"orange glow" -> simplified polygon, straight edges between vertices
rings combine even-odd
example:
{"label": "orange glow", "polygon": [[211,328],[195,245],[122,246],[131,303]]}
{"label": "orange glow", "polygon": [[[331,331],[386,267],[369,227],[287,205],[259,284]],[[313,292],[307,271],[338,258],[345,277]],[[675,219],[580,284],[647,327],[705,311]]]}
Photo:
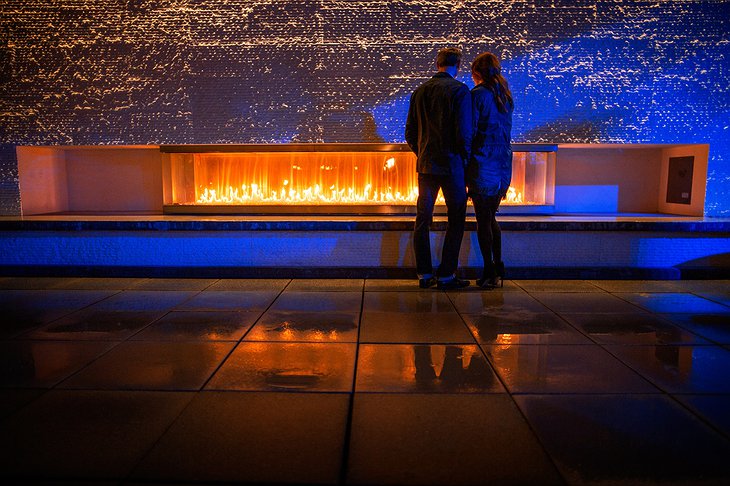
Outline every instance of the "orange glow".
{"label": "orange glow", "polygon": [[[177,154],[172,156],[172,183],[173,204],[219,205],[336,205],[346,204],[367,205],[415,205],[418,197],[417,177],[414,154],[406,152],[252,152],[248,153],[211,153]],[[515,154],[515,166],[513,170],[513,183],[503,204],[544,204],[544,188],[541,188],[542,200],[525,201],[523,195],[525,188],[525,154]],[[443,198],[440,194],[437,203],[444,204]]]}
{"label": "orange glow", "polygon": [[514,344],[512,334],[500,334],[497,339],[496,344],[510,346],[508,345]]}

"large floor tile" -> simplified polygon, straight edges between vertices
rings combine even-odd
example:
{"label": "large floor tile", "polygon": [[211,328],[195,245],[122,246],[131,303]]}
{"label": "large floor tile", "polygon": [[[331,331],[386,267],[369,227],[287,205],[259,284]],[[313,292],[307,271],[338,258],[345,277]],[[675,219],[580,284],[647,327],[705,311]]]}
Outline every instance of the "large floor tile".
{"label": "large floor tile", "polygon": [[563,313],[562,317],[599,343],[614,344],[708,344],[708,341],[673,324],[654,314],[639,311],[635,313],[627,314],[586,313],[578,314]]}
{"label": "large floor tile", "polygon": [[95,305],[90,309],[100,311],[167,311],[183,303],[198,292],[192,291],[146,291],[126,290],[116,294],[109,298]]}
{"label": "large floor tile", "polygon": [[374,345],[363,344],[359,347],[356,384],[356,392],[437,393],[502,393],[506,391],[499,381],[479,347],[474,345]]}
{"label": "large floor tile", "polygon": [[658,390],[607,352],[597,345],[482,345],[493,366],[511,393],[654,393]]}
{"label": "large floor tile", "polygon": [[202,392],[196,398],[133,473],[133,478],[194,481],[264,482],[271,484],[295,483],[310,484],[337,484],[340,471],[348,410],[349,398],[346,394],[313,394]]}
{"label": "large floor tile", "polygon": [[348,392],[352,390],[356,348],[356,344],[309,343],[243,342],[239,344],[231,355],[206,386],[206,390],[279,391],[326,392]]}
{"label": "large floor tile", "polygon": [[31,341],[8,341],[0,343],[0,387],[49,388],[86,366],[116,344],[111,342]]}
{"label": "large floor tile", "polygon": [[213,291],[281,291],[290,283],[290,279],[220,279],[210,287],[207,289]]}
{"label": "large floor tile", "polygon": [[168,341],[202,340],[219,341],[238,341],[260,316],[260,312],[210,311],[174,311],[169,313],[132,337],[131,340]]}
{"label": "large floor tile", "polygon": [[427,290],[418,292],[366,292],[364,296],[363,310],[367,312],[400,312],[405,313],[418,312],[423,313],[454,312],[454,307],[448,297],[445,293]]}
{"label": "large floor tile", "polygon": [[532,295],[551,310],[560,314],[565,313],[630,313],[637,312],[639,309],[635,306],[611,294],[605,293],[586,293],[582,294],[576,293],[540,292]]}
{"label": "large floor tile", "polygon": [[412,279],[366,279],[364,283],[364,289],[367,293],[371,291],[376,292],[391,291],[395,292],[414,291],[423,291],[418,285],[418,281],[415,277]]}
{"label": "large floor tile", "polygon": [[280,294],[270,309],[275,311],[310,312],[359,312],[361,308],[362,298],[362,292],[351,292],[347,291],[337,292],[311,291],[287,291]]}
{"label": "large floor tile", "polygon": [[180,278],[176,279],[172,278],[149,278],[133,283],[130,288],[137,290],[152,290],[175,291],[182,291],[186,290],[193,291],[202,291],[218,281],[218,279],[208,279]]}
{"label": "large floor tile", "polygon": [[687,313],[685,314],[662,314],[663,317],[693,333],[697,334],[710,340],[722,344],[730,344],[730,316],[726,314],[706,314],[702,313],[694,314]]}
{"label": "large floor tile", "polygon": [[730,352],[718,346],[687,345],[683,346],[666,345],[648,346],[623,346],[611,345],[605,347],[611,352],[644,377],[664,390],[676,393],[730,393]]}
{"label": "large floor tile", "polygon": [[[369,279],[365,280],[365,286],[364,290],[367,292],[381,292],[385,291],[402,292],[406,291],[423,292],[424,290],[419,287],[417,277],[412,279]],[[504,280],[504,287],[495,291],[522,291],[522,289],[510,280]],[[474,285],[473,280],[471,285],[456,292],[480,292],[484,290]],[[433,289],[428,292],[437,292]]]}
{"label": "large floor tile", "polygon": [[698,291],[694,294],[707,300],[715,302],[723,305],[730,308],[730,294],[726,291]]}
{"label": "large floor tile", "polygon": [[677,485],[700,484],[726,484],[730,477],[727,460],[730,455],[730,443],[702,423],[668,397],[659,395],[603,396],[578,396],[562,395],[540,396],[525,395],[514,397],[531,425],[569,484],[672,484]]}
{"label": "large floor tile", "polygon": [[359,312],[336,312],[284,311],[268,310],[245,337],[245,341],[294,341],[317,342],[357,342],[358,330]]}
{"label": "large floor tile", "polygon": [[726,306],[730,306],[730,280],[706,280],[702,281],[686,281],[686,288],[691,292],[699,296],[715,302],[720,303]]}
{"label": "large floor tile", "polygon": [[591,281],[581,280],[516,280],[515,283],[527,292],[602,292],[602,289],[594,285]]}
{"label": "large floor tile", "polygon": [[730,437],[730,395],[674,395],[674,397],[725,434],[726,436]]}
{"label": "large floor tile", "polygon": [[20,409],[47,391],[44,389],[0,389],[0,420]]}
{"label": "large floor tile", "polygon": [[115,294],[116,291],[69,290],[5,290],[0,292],[0,336],[6,337],[16,335],[37,326],[44,324],[101,301]]}
{"label": "large floor tile", "polygon": [[720,293],[730,298],[730,280],[726,279],[722,280],[718,279],[716,280],[687,280],[675,281],[675,285],[686,292],[707,292]]}
{"label": "large floor tile", "polygon": [[590,340],[555,314],[550,312],[535,312],[527,310],[520,310],[513,312],[496,311],[485,314],[462,314],[462,317],[478,342],[484,344],[591,344]]}
{"label": "large floor tile", "polygon": [[502,282],[502,286],[489,289],[485,289],[480,287],[476,284],[476,280],[471,280],[469,286],[462,289],[457,290],[453,291],[448,291],[451,296],[455,293],[466,292],[472,292],[476,293],[483,292],[492,292],[496,293],[503,292],[524,292],[524,289],[513,280],[506,279]]}
{"label": "large floor tile", "polygon": [[293,279],[287,287],[287,292],[294,291],[351,291],[359,292],[363,290],[364,279]]}
{"label": "large floor tile", "polygon": [[278,294],[278,291],[216,291],[208,290],[198,294],[177,308],[177,310],[220,311],[245,311],[252,312],[265,310],[274,300]]}
{"label": "large floor tile", "polygon": [[561,484],[561,479],[511,399],[505,394],[486,395],[418,394],[379,394],[359,393],[355,394],[347,476],[348,484],[434,485],[489,484]]}
{"label": "large floor tile", "polygon": [[463,292],[449,294],[456,308],[460,313],[481,314],[491,314],[496,312],[507,313],[534,312],[532,313],[549,312],[547,308],[534,298],[524,291],[514,292],[488,291],[482,291],[478,292]]}
{"label": "large floor tile", "polygon": [[474,343],[474,339],[468,330],[460,316],[455,312],[436,312],[432,313],[416,312],[405,313],[391,312],[364,312],[362,316],[360,335],[360,342],[373,343]]}
{"label": "large floor tile", "polygon": [[73,311],[64,310],[60,312],[56,311],[45,311],[18,313],[5,314],[0,320],[0,339],[6,339],[24,335],[47,323],[59,318]]}
{"label": "large floor tile", "polygon": [[23,338],[60,340],[124,340],[162,316],[164,311],[101,311],[91,308],[78,311],[24,335]]}
{"label": "large floor tile", "polygon": [[61,388],[123,390],[199,390],[228,354],[235,344],[231,342],[124,342],[80,372],[59,385]]}
{"label": "large floor tile", "polygon": [[82,277],[65,279],[64,282],[57,285],[56,288],[65,289],[92,290],[126,290],[145,280],[144,278],[115,278],[93,277]]}
{"label": "large floor tile", "polygon": [[682,288],[677,281],[665,280],[591,280],[590,282],[594,285],[609,292],[632,292],[636,293],[645,292],[681,292]]}
{"label": "large floor tile", "polygon": [[713,313],[727,314],[730,321],[730,307],[705,299],[695,295],[684,293],[617,293],[616,295],[636,305],[653,312],[660,313],[691,313],[695,314],[704,313],[708,314]]}
{"label": "large floor tile", "polygon": [[187,393],[83,391],[52,390],[0,424],[0,476],[11,476],[18,480],[25,478],[53,478],[57,480],[70,479],[80,480],[90,478],[123,479],[132,469],[179,414],[193,396]]}
{"label": "large floor tile", "polygon": [[76,278],[62,277],[5,277],[0,282],[0,290],[33,290],[56,289],[60,288],[72,281],[76,280]]}

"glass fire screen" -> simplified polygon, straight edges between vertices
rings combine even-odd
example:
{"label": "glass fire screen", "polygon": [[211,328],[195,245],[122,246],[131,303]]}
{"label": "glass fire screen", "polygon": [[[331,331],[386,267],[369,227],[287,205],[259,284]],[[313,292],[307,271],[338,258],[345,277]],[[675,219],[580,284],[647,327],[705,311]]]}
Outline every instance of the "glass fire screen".
{"label": "glass fire screen", "polygon": [[[357,206],[415,206],[418,194],[415,155],[400,145],[386,146],[397,150],[368,151],[369,146],[358,146],[356,150],[346,150],[346,144],[330,144],[322,147],[304,146],[307,150],[282,151],[282,146],[274,146],[278,151],[266,151],[264,146],[237,146],[226,152],[227,147],[218,147],[216,152],[206,151],[206,146],[188,147],[189,151],[169,152],[169,162],[164,173],[166,178],[166,204],[188,206],[328,206],[352,205]],[[554,151],[521,151],[516,145],[513,160],[512,184],[503,205],[542,205],[551,204],[552,183],[550,178],[554,161]],[[187,150],[174,145],[172,150]]]}

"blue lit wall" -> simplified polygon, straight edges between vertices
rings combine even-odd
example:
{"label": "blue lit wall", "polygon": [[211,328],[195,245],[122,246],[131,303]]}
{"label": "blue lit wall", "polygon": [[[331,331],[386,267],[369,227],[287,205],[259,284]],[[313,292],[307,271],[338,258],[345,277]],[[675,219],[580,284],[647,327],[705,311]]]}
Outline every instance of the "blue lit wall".
{"label": "blue lit wall", "polygon": [[523,142],[710,143],[706,215],[730,217],[730,93],[730,37],[728,27],[730,4],[727,0],[432,0],[313,0],[128,0],[0,0],[0,215],[20,211],[14,146],[28,144],[108,144],[401,141],[409,93],[431,73],[436,50],[443,45],[463,46],[467,61],[486,49],[500,54],[516,100],[514,140]]}

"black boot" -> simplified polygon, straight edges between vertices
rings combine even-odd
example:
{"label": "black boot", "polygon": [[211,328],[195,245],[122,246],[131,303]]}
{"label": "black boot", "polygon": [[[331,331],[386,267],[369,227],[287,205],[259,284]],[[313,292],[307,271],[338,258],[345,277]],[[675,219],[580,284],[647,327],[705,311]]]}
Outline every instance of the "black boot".
{"label": "black boot", "polygon": [[479,287],[486,289],[491,289],[497,286],[497,273],[496,268],[494,263],[489,262],[484,266],[483,274],[482,278],[477,280],[476,283]]}
{"label": "black boot", "polygon": [[503,283],[505,274],[505,270],[504,263],[500,261],[495,263],[495,271],[497,279],[495,282],[495,286],[503,287]]}
{"label": "black boot", "polygon": [[449,279],[445,280],[439,278],[437,282],[437,288],[441,290],[454,290],[463,288],[469,286],[470,284],[469,280],[463,280],[458,278],[455,276]]}

